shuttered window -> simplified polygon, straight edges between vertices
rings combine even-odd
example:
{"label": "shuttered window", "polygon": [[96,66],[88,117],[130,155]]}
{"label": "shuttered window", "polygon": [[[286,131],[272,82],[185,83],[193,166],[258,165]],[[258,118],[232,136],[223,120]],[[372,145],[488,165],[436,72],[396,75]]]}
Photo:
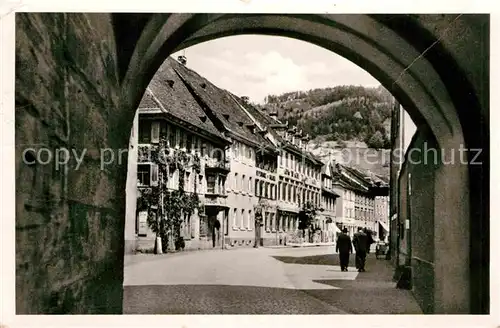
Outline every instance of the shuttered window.
{"label": "shuttered window", "polygon": [[157,186],[158,184],[158,168],[157,164],[151,164],[151,182],[151,186]]}
{"label": "shuttered window", "polygon": [[159,141],[160,127],[160,123],[158,122],[152,122],[151,127],[151,143],[158,143]]}

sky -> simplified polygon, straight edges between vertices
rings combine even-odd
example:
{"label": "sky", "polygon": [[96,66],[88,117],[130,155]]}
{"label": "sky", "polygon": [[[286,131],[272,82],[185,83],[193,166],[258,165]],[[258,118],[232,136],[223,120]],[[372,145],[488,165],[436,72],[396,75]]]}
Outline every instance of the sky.
{"label": "sky", "polygon": [[360,85],[370,87],[376,87],[381,84],[368,73],[348,60],[328,50],[303,41],[284,37],[253,35],[242,35],[222,38],[198,44],[172,55],[175,58],[184,52],[187,59],[187,66],[203,76],[219,87],[230,91],[239,96],[248,96],[252,102],[263,103],[264,97],[270,94],[280,94],[285,92],[337,86],[338,85]]}

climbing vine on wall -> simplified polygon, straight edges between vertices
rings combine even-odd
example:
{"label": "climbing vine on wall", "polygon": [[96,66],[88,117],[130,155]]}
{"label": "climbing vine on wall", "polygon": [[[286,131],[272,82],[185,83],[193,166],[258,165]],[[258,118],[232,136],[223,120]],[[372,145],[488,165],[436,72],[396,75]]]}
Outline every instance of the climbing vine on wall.
{"label": "climbing vine on wall", "polygon": [[[142,192],[140,202],[143,207],[147,208],[148,214],[147,222],[152,231],[161,237],[163,252],[166,252],[170,241],[174,241],[183,249],[183,245],[180,236],[184,215],[191,216],[195,211],[200,209],[200,202],[197,190],[197,179],[201,171],[201,163],[198,154],[189,154],[182,150],[176,149],[172,151],[167,146],[166,137],[161,135],[159,144],[152,147],[150,154],[150,160],[158,166],[158,185],[146,189]],[[191,168],[194,173],[194,193],[189,193],[185,191],[185,176],[187,168]],[[178,177],[179,181],[177,190],[171,190],[167,189],[168,175],[178,171]]]}
{"label": "climbing vine on wall", "polygon": [[308,230],[309,236],[309,241],[312,241],[312,234],[314,231],[314,224],[316,213],[320,210],[316,205],[310,201],[306,201],[300,211],[298,216],[299,220],[298,229],[302,231],[302,236],[305,237],[305,231]]}

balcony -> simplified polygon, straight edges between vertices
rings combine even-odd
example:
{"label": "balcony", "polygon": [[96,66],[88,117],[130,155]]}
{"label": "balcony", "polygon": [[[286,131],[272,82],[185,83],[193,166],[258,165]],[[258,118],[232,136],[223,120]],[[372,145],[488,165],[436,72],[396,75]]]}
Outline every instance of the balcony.
{"label": "balcony", "polygon": [[211,158],[209,158],[205,160],[205,171],[212,171],[212,172],[216,171],[220,172],[224,172],[226,173],[230,171],[230,162],[227,160],[219,160]]}
{"label": "balcony", "polygon": [[330,195],[334,197],[339,197],[341,196],[332,189],[328,188],[324,186],[320,189],[322,189],[322,194],[326,194]]}
{"label": "balcony", "polygon": [[257,168],[256,171],[256,175],[258,178],[262,178],[267,179],[272,181],[276,181],[276,175],[273,173],[268,173],[265,171],[259,168]]}
{"label": "balcony", "polygon": [[205,199],[204,203],[205,207],[228,207],[227,204],[227,195],[209,192],[208,191],[205,195]]}

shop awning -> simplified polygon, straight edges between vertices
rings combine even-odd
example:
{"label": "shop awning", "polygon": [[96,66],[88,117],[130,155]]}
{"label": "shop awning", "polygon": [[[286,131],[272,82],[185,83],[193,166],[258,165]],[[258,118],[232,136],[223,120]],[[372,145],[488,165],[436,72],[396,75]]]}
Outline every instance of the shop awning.
{"label": "shop awning", "polygon": [[389,228],[388,227],[384,222],[380,221],[379,222],[380,226],[387,232],[389,232]]}

